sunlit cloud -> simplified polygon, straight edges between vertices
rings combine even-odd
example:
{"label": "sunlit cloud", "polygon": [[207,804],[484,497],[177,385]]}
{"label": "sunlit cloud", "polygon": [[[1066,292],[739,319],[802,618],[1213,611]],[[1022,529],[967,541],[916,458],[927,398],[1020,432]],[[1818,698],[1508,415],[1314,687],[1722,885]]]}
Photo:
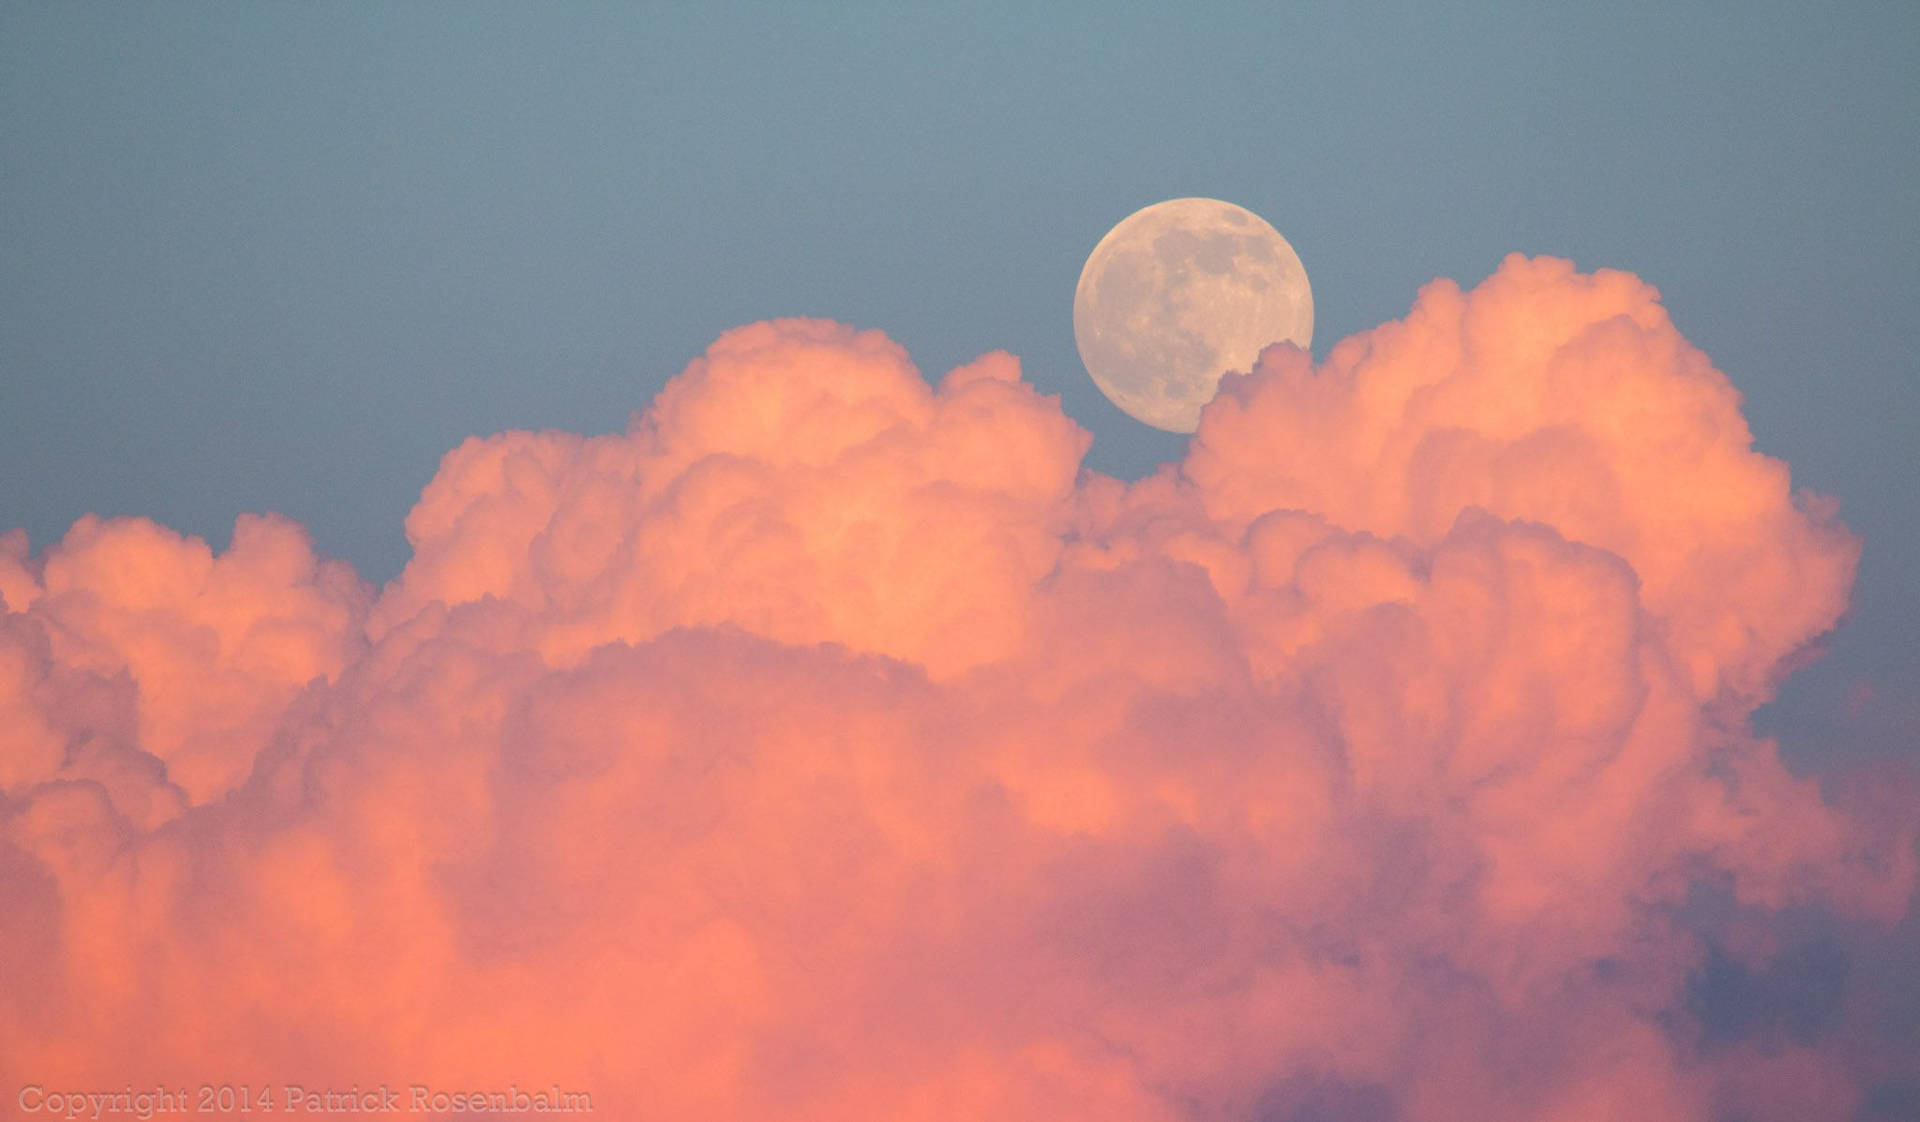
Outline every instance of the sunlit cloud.
{"label": "sunlit cloud", "polygon": [[1717,1032],[1698,997],[1713,962],[1763,978],[1788,912],[1871,926],[1906,915],[1914,880],[1913,800],[1843,799],[1788,771],[1748,718],[1845,609],[1860,547],[1828,500],[1794,490],[1786,464],[1755,452],[1736,389],[1673,328],[1653,289],[1631,275],[1514,256],[1475,289],[1433,281],[1404,318],[1342,341],[1319,367],[1284,345],[1224,384],[1182,461],[1132,485],[1081,468],[1090,437],[996,352],[929,383],[886,336],[820,321],[780,320],[730,330],[616,435],[509,431],[450,451],[407,520],[411,563],[375,590],[282,517],[243,518],[224,553],[141,519],[86,520],[36,554],[19,532],[0,539],[0,1077],[12,1086],[82,1089],[249,1078],[273,1085],[580,1088],[607,1116],[720,1119],[1668,1119],[1849,1117],[1877,1063],[1838,1034]]}

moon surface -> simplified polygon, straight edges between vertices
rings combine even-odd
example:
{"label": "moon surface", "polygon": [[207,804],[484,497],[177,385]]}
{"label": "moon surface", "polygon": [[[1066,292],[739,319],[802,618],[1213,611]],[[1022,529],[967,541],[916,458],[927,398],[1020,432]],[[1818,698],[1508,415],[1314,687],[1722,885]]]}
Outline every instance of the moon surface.
{"label": "moon surface", "polygon": [[1307,349],[1312,339],[1313,303],[1306,271],[1291,245],[1266,220],[1234,204],[1207,198],[1181,198],[1150,205],[1121,220],[1096,246],[1080,274],[1074,301],[1074,333],[1081,357],[1096,384],[1117,406],[1144,423],[1175,432],[1195,432],[1202,407],[1212,399],[1224,372],[1249,370],[1263,348],[1283,340]]}

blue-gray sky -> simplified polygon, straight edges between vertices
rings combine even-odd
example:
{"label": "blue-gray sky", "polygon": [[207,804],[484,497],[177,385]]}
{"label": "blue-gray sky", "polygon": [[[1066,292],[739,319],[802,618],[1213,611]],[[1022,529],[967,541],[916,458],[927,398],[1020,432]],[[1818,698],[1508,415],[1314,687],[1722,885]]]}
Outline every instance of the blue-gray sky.
{"label": "blue-gray sky", "polygon": [[[239,511],[279,509],[311,527],[320,548],[384,580],[406,559],[400,521],[442,454],[467,435],[516,427],[612,431],[725,327],[802,313],[885,329],[933,376],[987,349],[1005,348],[1096,437],[1089,464],[1130,477],[1178,455],[1182,438],[1146,430],[1106,402],[1088,382],[1072,345],[1070,298],[1084,256],[1113,222],[1141,205],[1182,194],[1219,196],[1258,211],[1291,239],[1314,278],[1317,348],[1404,312],[1419,285],[1441,274],[1473,284],[1514,249],[1636,271],[1661,289],[1678,324],[1744,391],[1761,448],[1792,463],[1798,483],[1835,495],[1867,546],[1853,620],[1771,714],[1802,761],[1833,751],[1910,751],[1919,690],[1915,426],[1920,409],[1911,327],[1920,299],[1920,10],[1908,4],[1624,6],[1316,7],[1073,5],[935,10],[935,6],[14,4],[0,11],[0,521],[46,544],[82,513],[144,514],[221,544]],[[1845,705],[1866,684],[1878,700]]]}

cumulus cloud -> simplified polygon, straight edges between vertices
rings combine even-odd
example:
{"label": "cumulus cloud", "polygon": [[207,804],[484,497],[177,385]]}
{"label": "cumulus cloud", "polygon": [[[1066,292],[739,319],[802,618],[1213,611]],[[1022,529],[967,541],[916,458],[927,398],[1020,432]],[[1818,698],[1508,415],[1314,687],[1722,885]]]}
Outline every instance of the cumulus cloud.
{"label": "cumulus cloud", "polygon": [[1907,916],[1915,872],[1912,799],[1827,797],[1752,732],[1747,717],[1845,608],[1859,548],[1828,501],[1793,490],[1786,465],[1755,452],[1736,393],[1633,276],[1514,256],[1474,290],[1433,282],[1405,318],[1341,342],[1321,367],[1283,346],[1225,384],[1182,462],[1131,485],[1080,468],[1090,438],[996,353],[929,383],[885,336],[819,321],[777,320],[729,331],[615,436],[523,431],[472,439],[448,454],[406,522],[413,560],[377,593],[281,518],[243,519],[224,553],[139,519],[85,520],[37,555],[16,532],[0,548],[0,1080],[68,1089],[217,1081],[583,1088],[611,1116],[720,1119],[1556,1120],[1850,1117],[1893,1060],[1831,1000],[1809,1014],[1727,1016],[1714,995],[1792,1005],[1786,917],[1820,914],[1843,933]]}

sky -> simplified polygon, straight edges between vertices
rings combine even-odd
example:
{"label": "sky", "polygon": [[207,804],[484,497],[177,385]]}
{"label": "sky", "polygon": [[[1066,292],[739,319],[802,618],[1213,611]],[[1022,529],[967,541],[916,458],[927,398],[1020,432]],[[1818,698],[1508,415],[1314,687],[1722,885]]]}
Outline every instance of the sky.
{"label": "sky", "polygon": [[[0,877],[34,905],[0,935],[24,981],[0,1021],[0,1079],[70,1089],[227,1078],[205,1059],[244,1045],[273,1079],[573,1081],[608,1097],[708,1117],[1053,1117],[1064,1101],[1140,1118],[1904,1117],[1920,1110],[1912,839],[1920,685],[1914,308],[1920,305],[1920,13],[1902,4],[1659,7],[1169,6],[221,5],[0,7],[0,530],[19,527],[0,580],[12,635]],[[1073,284],[1098,238],[1139,206],[1194,194],[1247,206],[1288,238],[1313,278],[1317,375],[1280,356],[1242,382],[1194,438],[1146,429],[1099,395],[1073,348]],[[474,1015],[457,986],[493,999],[499,1050],[419,1038]],[[599,1043],[630,1028],[648,1074],[616,1074]],[[1492,603],[1512,657],[1467,655]],[[1535,787],[1552,775],[1595,792],[1575,814]],[[413,1035],[392,1025],[376,991],[423,1010]],[[592,884],[628,884],[660,908],[597,901]],[[1619,655],[1608,680],[1553,636]],[[616,999],[645,992],[674,1017],[649,1020]],[[1546,1063],[1516,1042],[1532,1037],[1579,1059]],[[1587,857],[1534,868],[1529,847]],[[206,931],[241,961],[219,975]],[[572,1031],[539,993],[577,1003]]]}

